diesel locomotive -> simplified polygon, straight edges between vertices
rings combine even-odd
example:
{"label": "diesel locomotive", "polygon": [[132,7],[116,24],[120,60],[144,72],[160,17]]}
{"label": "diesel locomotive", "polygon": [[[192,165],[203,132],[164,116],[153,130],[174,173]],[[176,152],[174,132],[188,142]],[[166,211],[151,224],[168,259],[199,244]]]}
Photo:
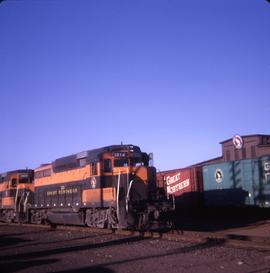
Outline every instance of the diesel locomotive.
{"label": "diesel locomotive", "polygon": [[141,151],[138,146],[130,145],[114,145],[96,149],[90,150],[57,159],[51,163],[42,165],[34,170],[21,170],[1,175],[2,179],[0,186],[0,216],[3,221],[21,221],[40,224],[47,223],[54,225],[60,224],[75,225],[86,225],[90,227],[132,229],[146,230],[163,228],[167,226],[167,220],[166,213],[172,209],[172,203],[167,198],[163,191],[156,186],[156,169],[149,165],[149,155]]}
{"label": "diesel locomotive", "polygon": [[18,221],[25,221],[27,218],[29,206],[34,190],[33,180],[34,174],[33,170],[17,170],[4,173],[0,174],[0,220],[7,222]]}

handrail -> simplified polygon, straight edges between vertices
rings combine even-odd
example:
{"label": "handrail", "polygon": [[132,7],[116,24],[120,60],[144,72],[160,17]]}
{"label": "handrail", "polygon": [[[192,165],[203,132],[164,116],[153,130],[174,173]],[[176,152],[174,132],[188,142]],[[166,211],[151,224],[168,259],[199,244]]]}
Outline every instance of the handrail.
{"label": "handrail", "polygon": [[127,186],[128,188],[129,178],[129,169],[128,166],[126,170],[127,172]]}
{"label": "handrail", "polygon": [[25,193],[25,191],[23,191],[23,192],[20,199],[18,206],[18,210],[20,214],[20,209],[21,203],[24,197]]}
{"label": "handrail", "polygon": [[133,182],[133,180],[131,180],[128,188],[126,199],[126,212],[128,212],[128,206],[129,198],[130,190],[132,186]]}
{"label": "handrail", "polygon": [[117,210],[116,210],[118,221],[119,222],[120,215],[119,206],[119,197],[120,183],[120,178],[121,172],[119,168],[118,180],[117,185],[117,205],[116,203],[117,207]]}
{"label": "handrail", "polygon": [[24,214],[26,212],[26,208],[29,194],[31,193],[29,192],[28,191],[24,202]]}
{"label": "handrail", "polygon": [[14,203],[15,207],[15,212],[17,212],[17,207],[18,193],[18,189],[19,191],[18,186],[17,184],[15,199],[15,205]]}

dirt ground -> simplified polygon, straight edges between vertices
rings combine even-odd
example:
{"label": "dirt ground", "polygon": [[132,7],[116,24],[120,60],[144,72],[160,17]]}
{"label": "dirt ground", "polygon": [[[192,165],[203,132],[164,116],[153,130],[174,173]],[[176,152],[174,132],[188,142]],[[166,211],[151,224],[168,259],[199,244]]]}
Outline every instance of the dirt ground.
{"label": "dirt ground", "polygon": [[0,228],[0,272],[6,273],[17,272],[33,273],[54,272],[70,272],[111,273],[115,272],[120,273],[139,272],[168,273],[181,272],[190,273],[195,272],[206,273],[229,272],[234,273],[243,272],[250,273],[270,273],[270,251],[249,249],[239,249],[226,247],[217,242],[199,243],[194,243],[167,241],[162,239],[144,238],[133,236],[127,236],[111,234],[94,234],[89,232],[75,231],[51,230],[44,228],[16,226],[9,226],[1,223]]}

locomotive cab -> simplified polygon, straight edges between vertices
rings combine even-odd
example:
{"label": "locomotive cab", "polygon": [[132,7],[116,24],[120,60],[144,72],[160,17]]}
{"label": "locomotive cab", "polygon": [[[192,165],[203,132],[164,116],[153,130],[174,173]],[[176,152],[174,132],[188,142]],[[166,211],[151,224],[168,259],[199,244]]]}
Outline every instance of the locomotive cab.
{"label": "locomotive cab", "polygon": [[102,171],[101,173],[104,187],[108,186],[108,178],[112,180],[110,183],[116,190],[116,213],[118,221],[117,227],[124,228],[133,228],[135,227],[141,229],[149,228],[154,221],[156,225],[159,219],[164,206],[160,206],[159,200],[156,197],[156,169],[153,167],[149,167],[149,157],[147,154],[140,151],[139,147],[131,145],[129,146],[118,147],[118,151],[111,151],[103,154],[102,159]]}

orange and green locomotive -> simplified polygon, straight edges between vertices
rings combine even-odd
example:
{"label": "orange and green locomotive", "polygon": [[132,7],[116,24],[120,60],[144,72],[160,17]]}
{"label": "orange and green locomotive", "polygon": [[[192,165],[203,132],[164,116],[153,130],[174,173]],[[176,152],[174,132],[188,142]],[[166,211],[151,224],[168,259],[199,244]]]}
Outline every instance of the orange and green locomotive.
{"label": "orange and green locomotive", "polygon": [[29,215],[29,211],[28,209],[33,197],[34,189],[33,181],[34,175],[33,170],[26,169],[24,170],[15,170],[0,174],[0,219],[7,222],[18,221],[28,221]]}
{"label": "orange and green locomotive", "polygon": [[104,228],[109,227],[113,228],[144,229],[159,229],[167,226],[166,219],[166,212],[171,209],[171,204],[167,199],[163,191],[156,187],[156,168],[149,166],[149,155],[141,151],[138,146],[130,145],[113,145],[97,149],[86,151],[57,159],[49,164],[44,164],[34,170],[34,191],[32,196],[28,200],[24,202],[26,221],[33,223],[49,223],[52,225],[62,224],[81,225]]}

